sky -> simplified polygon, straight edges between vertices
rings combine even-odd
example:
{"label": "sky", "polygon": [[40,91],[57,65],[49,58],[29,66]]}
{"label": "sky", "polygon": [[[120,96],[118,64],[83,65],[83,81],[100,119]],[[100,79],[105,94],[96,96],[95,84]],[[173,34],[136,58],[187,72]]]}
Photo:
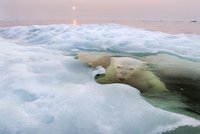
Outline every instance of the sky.
{"label": "sky", "polygon": [[[130,19],[137,20],[176,20],[174,21],[181,20],[200,20],[200,0],[0,0],[0,20],[69,20],[74,18],[78,19],[101,20],[109,19],[110,20],[132,20]],[[75,5],[76,9],[74,12],[72,9]]]}

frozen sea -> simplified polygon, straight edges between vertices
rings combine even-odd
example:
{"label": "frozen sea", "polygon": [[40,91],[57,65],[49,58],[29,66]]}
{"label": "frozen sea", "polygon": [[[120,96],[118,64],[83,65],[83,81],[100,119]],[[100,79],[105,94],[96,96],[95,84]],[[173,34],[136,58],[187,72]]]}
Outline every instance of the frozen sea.
{"label": "frozen sea", "polygon": [[0,133],[3,134],[103,134],[145,134],[174,133],[187,133],[200,134],[200,120],[178,113],[168,111],[157,108],[149,103],[145,99],[137,89],[124,84],[113,84],[103,85],[96,83],[93,74],[94,70],[88,67],[75,58],[76,54],[81,51],[104,52],[124,54],[133,54],[137,53],[148,54],[165,53],[187,59],[196,62],[200,62],[200,35],[190,34],[178,34],[174,35],[155,31],[150,31],[143,29],[130,27],[128,26],[111,23],[109,24],[88,24],[75,26],[62,24],[41,26],[37,25],[29,26],[20,26],[0,28]]}

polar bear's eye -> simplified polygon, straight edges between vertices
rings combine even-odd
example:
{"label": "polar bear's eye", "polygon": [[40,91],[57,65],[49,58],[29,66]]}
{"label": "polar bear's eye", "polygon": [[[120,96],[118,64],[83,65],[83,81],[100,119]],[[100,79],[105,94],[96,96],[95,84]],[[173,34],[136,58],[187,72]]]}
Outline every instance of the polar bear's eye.
{"label": "polar bear's eye", "polygon": [[133,68],[128,68],[128,70],[132,70],[131,71],[135,69]]}
{"label": "polar bear's eye", "polygon": [[118,69],[122,67],[118,66],[117,66]]}

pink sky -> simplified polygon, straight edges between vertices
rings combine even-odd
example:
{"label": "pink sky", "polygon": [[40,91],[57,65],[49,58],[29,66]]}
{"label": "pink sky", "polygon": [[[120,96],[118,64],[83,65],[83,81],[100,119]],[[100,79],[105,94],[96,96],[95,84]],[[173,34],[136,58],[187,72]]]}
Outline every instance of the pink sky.
{"label": "pink sky", "polygon": [[[140,19],[145,20],[200,20],[200,0],[0,0],[0,20],[59,20],[76,18],[79,19],[132,19],[136,20]],[[71,10],[73,5],[77,7],[77,10],[74,12]]]}

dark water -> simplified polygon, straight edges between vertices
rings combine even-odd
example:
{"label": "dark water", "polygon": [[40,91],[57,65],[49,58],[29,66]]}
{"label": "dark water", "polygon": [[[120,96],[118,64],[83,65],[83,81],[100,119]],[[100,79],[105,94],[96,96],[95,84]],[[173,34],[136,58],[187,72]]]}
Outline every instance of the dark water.
{"label": "dark water", "polygon": [[200,72],[199,68],[200,66],[200,62],[195,60],[190,59],[181,57],[174,55],[163,53],[165,54],[156,54],[152,55],[146,54],[137,54],[137,58],[141,59],[148,62],[148,67],[147,69],[151,71],[157,76],[158,76],[161,81],[164,82],[169,92],[153,93],[143,93],[143,95],[146,99],[149,102],[153,105],[162,109],[163,109],[177,113],[179,113],[193,117],[200,120]]}
{"label": "dark water", "polygon": [[[175,55],[165,54],[166,57],[170,57],[172,58],[169,62],[165,64],[166,68],[166,70],[159,66],[163,64],[159,62],[148,65],[149,69],[155,73],[160,79],[163,83],[164,82],[169,92],[157,93],[143,93],[143,95],[147,101],[156,107],[169,111],[186,115],[197,119],[200,120],[200,74],[198,69],[196,68],[199,67],[200,62],[195,60],[181,57]],[[199,134],[200,132],[200,127],[183,126],[171,131],[163,133],[164,134]],[[167,70],[167,69],[172,70],[176,70],[173,75],[163,72]],[[139,55],[139,57],[147,57],[150,55],[144,54]],[[183,71],[188,71],[187,73],[183,72],[182,74],[181,69],[183,69]],[[154,57],[158,57],[155,54]],[[196,74],[193,73],[196,71]],[[173,60],[173,58],[175,59],[177,60]]]}

